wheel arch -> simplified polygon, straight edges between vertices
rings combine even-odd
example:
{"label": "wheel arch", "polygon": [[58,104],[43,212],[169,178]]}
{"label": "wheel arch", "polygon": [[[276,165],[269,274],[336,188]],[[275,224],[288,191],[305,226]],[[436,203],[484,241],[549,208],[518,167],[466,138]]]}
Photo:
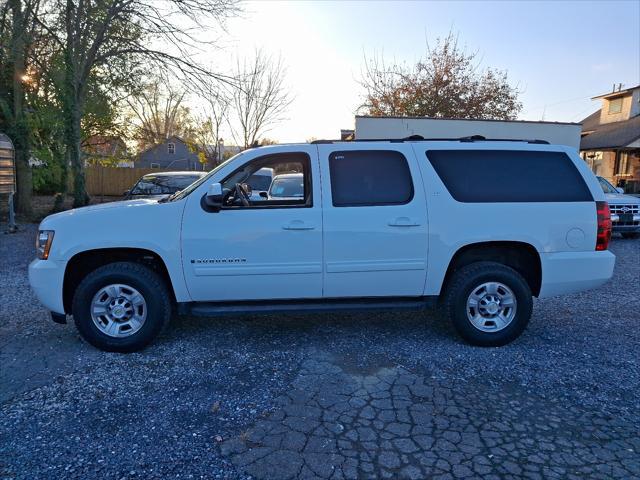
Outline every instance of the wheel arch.
{"label": "wheel arch", "polygon": [[116,247],[114,248],[101,248],[88,250],[76,253],[66,264],[63,282],[63,304],[65,313],[71,313],[71,307],[76,289],[80,283],[88,274],[105,265],[117,262],[127,261],[144,265],[159,274],[165,282],[170,293],[172,302],[176,302],[176,296],[166,263],[159,254],[151,250],[140,248]]}
{"label": "wheel arch", "polygon": [[538,296],[540,292],[542,283],[542,268],[540,256],[534,246],[526,242],[514,241],[489,241],[468,244],[461,247],[455,252],[450,261],[446,271],[441,292],[445,291],[455,271],[469,264],[481,261],[492,261],[506,265],[517,271],[527,282],[534,296]]}

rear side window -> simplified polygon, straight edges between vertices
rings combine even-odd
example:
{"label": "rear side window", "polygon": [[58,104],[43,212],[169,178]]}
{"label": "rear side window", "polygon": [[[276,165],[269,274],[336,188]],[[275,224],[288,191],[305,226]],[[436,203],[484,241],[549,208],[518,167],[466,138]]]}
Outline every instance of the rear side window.
{"label": "rear side window", "polygon": [[592,196],[582,177],[569,157],[563,152],[488,150],[428,150],[426,154],[428,159],[454,199],[461,202],[569,202],[594,201]]}
{"label": "rear side window", "polygon": [[332,152],[329,158],[329,166],[331,181],[332,202],[335,207],[384,205],[396,205],[409,203],[413,196],[413,185],[409,168],[406,158],[398,151],[378,151],[366,150],[364,151],[342,151]]}

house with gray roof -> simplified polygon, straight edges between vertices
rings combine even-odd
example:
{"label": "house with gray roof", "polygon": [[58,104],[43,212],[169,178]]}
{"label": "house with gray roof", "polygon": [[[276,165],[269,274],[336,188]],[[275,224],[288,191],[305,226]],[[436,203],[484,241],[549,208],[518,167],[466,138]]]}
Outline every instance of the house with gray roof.
{"label": "house with gray roof", "polygon": [[172,136],[161,143],[151,147],[139,154],[134,163],[136,168],[156,168],[165,170],[184,171],[205,170],[206,165],[203,165],[196,149],[184,140],[176,136]]}
{"label": "house with gray roof", "polygon": [[612,92],[592,98],[601,102],[601,108],[587,117],[582,121],[582,134],[580,144],[581,157],[587,162],[596,175],[602,176],[611,182],[615,186],[624,188],[626,193],[640,194],[640,85],[626,89],[614,88]]}

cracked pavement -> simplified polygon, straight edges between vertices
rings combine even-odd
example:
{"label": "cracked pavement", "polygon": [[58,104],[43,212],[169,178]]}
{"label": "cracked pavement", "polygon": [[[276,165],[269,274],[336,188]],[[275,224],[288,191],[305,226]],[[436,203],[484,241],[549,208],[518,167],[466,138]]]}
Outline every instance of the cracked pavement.
{"label": "cracked pavement", "polygon": [[157,342],[141,353],[124,355],[97,351],[80,340],[73,325],[54,325],[28,288],[26,267],[32,256],[36,225],[27,225],[18,234],[0,237],[0,479],[177,478],[269,479],[466,478],[501,479],[640,479],[640,240],[613,239],[610,248],[618,256],[613,280],[596,291],[535,301],[532,321],[520,340],[502,348],[476,348],[462,343],[440,313],[377,312],[342,314],[177,319]]}
{"label": "cracked pavement", "polygon": [[293,381],[291,390],[277,399],[278,409],[266,419],[259,421],[246,432],[225,442],[221,451],[237,466],[257,479],[280,478],[334,479],[377,478],[423,479],[428,478],[629,478],[640,473],[640,441],[637,426],[601,413],[586,413],[577,408],[533,396],[516,386],[500,391],[487,385],[449,384],[414,373],[401,366],[382,366],[375,370],[354,370],[339,359],[329,357],[305,361],[299,376]]}

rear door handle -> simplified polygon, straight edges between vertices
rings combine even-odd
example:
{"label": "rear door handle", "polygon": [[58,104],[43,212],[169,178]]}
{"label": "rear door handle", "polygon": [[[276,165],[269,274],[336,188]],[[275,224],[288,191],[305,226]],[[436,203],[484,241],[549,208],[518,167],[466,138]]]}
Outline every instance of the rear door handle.
{"label": "rear door handle", "polygon": [[303,221],[299,220],[294,220],[282,226],[283,229],[288,230],[311,230],[315,229],[315,225],[308,224]]}
{"label": "rear door handle", "polygon": [[413,227],[418,226],[421,224],[417,222],[408,217],[398,217],[394,219],[389,221],[388,224],[389,226],[398,227]]}

